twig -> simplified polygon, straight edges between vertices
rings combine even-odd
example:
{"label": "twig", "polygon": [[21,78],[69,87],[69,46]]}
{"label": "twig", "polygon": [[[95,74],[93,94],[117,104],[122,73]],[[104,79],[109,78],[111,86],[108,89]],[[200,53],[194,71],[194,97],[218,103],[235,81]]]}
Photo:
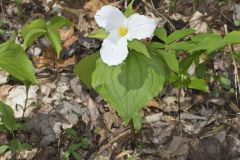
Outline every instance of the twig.
{"label": "twig", "polygon": [[154,8],[156,7],[152,6],[147,2],[145,1],[147,0],[142,0],[142,1],[146,6],[148,9],[153,11],[156,16],[160,16],[161,17],[168,22],[170,26],[171,26],[173,30],[176,30],[175,26],[174,26],[170,20],[163,14],[156,9]]}
{"label": "twig", "polygon": [[[240,82],[239,78],[238,73],[236,62],[233,56],[231,56],[233,61],[234,71],[234,83],[236,91],[235,93],[236,103],[238,107],[238,96],[240,92]],[[225,24],[224,26],[225,34],[229,33],[228,32],[227,25]],[[230,52],[233,52],[233,46],[229,44]]]}

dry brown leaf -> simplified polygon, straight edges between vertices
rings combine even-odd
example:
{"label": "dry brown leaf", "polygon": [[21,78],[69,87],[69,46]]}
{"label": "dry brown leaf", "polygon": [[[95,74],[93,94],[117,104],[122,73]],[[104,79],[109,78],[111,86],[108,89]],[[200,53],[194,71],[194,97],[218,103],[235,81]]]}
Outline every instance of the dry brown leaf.
{"label": "dry brown leaf", "polygon": [[190,28],[192,28],[196,30],[196,33],[205,33],[209,31],[209,28],[207,22],[206,23],[203,19],[204,15],[198,11],[196,11],[193,15],[189,22],[190,26]]}
{"label": "dry brown leaf", "polygon": [[162,148],[158,151],[160,152],[162,157],[165,158],[170,159],[177,156],[181,156],[186,157],[188,153],[189,148],[189,144],[188,144],[190,140],[191,139],[175,136],[168,147],[166,148]]}
{"label": "dry brown leaf", "polygon": [[88,103],[87,104],[89,111],[92,123],[95,125],[99,124],[98,123],[98,120],[100,116],[100,114],[97,106],[94,102],[90,96],[88,98]]}
{"label": "dry brown leaf", "polygon": [[95,15],[97,10],[98,10],[104,5],[109,3],[109,0],[87,0],[85,3],[84,8],[89,14],[91,17],[95,17],[93,16]]}
{"label": "dry brown leaf", "polygon": [[64,42],[63,46],[64,48],[68,48],[70,46],[79,39],[78,38],[78,37],[74,35],[74,36],[71,37]]}
{"label": "dry brown leaf", "polygon": [[156,99],[152,99],[147,105],[147,106],[155,108],[160,108],[160,104]]}
{"label": "dry brown leaf", "polygon": [[65,28],[59,29],[59,31],[61,38],[62,41],[65,41],[70,38],[74,35],[74,27],[72,26],[68,28]]}

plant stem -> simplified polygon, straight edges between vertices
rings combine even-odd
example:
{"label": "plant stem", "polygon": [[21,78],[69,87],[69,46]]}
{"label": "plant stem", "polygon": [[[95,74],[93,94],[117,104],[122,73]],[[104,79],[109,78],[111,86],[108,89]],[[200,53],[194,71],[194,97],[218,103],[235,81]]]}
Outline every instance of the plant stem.
{"label": "plant stem", "polygon": [[24,119],[25,113],[28,107],[27,106],[28,98],[28,94],[30,86],[31,85],[25,84],[26,89],[26,93],[25,91],[26,95],[25,104],[24,105],[22,117],[22,121],[24,121]]}
{"label": "plant stem", "polygon": [[178,119],[180,123],[181,117],[180,119],[181,113],[181,99],[180,101],[182,88],[181,86],[178,91]]}

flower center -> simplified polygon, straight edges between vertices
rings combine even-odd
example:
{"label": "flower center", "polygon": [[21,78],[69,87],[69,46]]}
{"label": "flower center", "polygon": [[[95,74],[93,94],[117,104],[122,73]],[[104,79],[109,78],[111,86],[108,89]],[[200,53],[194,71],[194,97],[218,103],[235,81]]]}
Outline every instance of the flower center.
{"label": "flower center", "polygon": [[122,26],[118,28],[119,35],[122,37],[126,35],[128,32],[128,28],[127,28],[123,26]]}

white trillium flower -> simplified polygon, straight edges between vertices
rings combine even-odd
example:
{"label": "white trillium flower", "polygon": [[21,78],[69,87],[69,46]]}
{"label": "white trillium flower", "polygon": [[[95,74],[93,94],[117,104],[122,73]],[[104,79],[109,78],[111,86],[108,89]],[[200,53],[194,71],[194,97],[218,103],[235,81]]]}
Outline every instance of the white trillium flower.
{"label": "white trillium flower", "polygon": [[104,63],[108,64],[110,66],[117,65],[121,63],[127,58],[128,52],[128,40],[131,41],[134,39],[141,40],[152,36],[157,24],[155,20],[151,18],[142,15],[136,14],[134,14],[127,18],[124,15],[120,10],[110,5],[105,5],[107,6],[103,6],[100,10],[98,10],[95,16],[95,19],[98,25],[103,28],[109,33],[108,38],[104,39],[100,52],[101,57]]}

